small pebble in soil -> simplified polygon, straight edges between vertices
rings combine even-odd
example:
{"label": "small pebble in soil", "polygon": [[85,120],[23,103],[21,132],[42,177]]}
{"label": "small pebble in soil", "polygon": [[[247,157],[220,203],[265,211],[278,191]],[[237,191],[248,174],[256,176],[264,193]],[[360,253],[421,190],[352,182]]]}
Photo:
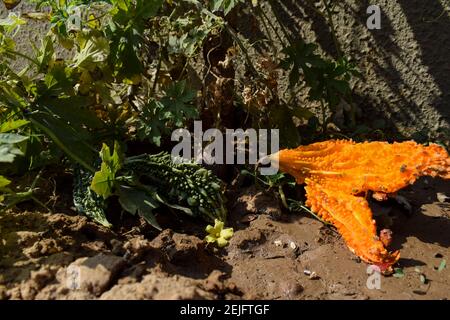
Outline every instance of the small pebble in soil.
{"label": "small pebble in soil", "polygon": [[303,271],[305,275],[309,276],[309,279],[314,280],[321,278],[317,275],[317,273],[316,272],[308,270],[309,269],[306,269]]}
{"label": "small pebble in soil", "polygon": [[314,280],[316,280],[320,278],[316,273],[316,272],[313,271],[309,276],[309,279]]}
{"label": "small pebble in soil", "polygon": [[283,245],[282,241],[280,240],[275,240],[274,242],[275,246],[280,247],[284,246]]}

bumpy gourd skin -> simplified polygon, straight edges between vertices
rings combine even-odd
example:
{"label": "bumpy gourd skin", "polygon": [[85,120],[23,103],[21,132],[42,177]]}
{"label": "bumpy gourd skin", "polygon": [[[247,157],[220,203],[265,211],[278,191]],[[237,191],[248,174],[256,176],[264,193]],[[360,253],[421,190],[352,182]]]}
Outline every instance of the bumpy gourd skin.
{"label": "bumpy gourd skin", "polygon": [[378,265],[385,270],[398,261],[400,256],[399,252],[389,253],[377,235],[375,222],[365,196],[368,191],[373,191],[375,199],[383,199],[410,184],[414,183],[419,176],[428,175],[435,177],[439,176],[445,179],[450,179],[450,159],[448,153],[441,147],[435,144],[424,146],[411,141],[399,143],[375,142],[356,143],[352,141],[340,140],[330,140],[296,148],[291,150],[282,150],[270,157],[274,160],[278,159],[280,170],[294,176],[299,184],[306,184],[306,204],[324,220],[333,224],[338,230],[352,251],[366,262]]}
{"label": "bumpy gourd skin", "polygon": [[126,161],[124,166],[123,171],[132,175],[139,177],[145,176],[151,180],[158,191],[172,203],[178,203],[190,208],[193,216],[199,216],[210,222],[214,222],[214,218],[222,221],[226,221],[226,213],[223,183],[209,170],[203,168],[197,164],[190,162],[174,163],[170,154],[165,152],[158,153],[160,154],[150,155],[146,154],[131,158]]}

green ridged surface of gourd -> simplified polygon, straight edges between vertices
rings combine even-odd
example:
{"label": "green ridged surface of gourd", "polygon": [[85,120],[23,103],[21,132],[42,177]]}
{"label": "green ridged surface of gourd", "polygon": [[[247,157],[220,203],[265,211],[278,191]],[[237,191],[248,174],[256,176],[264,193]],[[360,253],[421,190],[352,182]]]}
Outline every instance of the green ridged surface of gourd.
{"label": "green ridged surface of gourd", "polygon": [[142,155],[138,157],[130,158],[126,161],[123,170],[136,176],[144,177],[153,182],[152,184],[169,202],[188,207],[191,209],[194,216],[199,216],[211,223],[215,218],[225,222],[226,214],[223,183],[210,171],[193,162],[173,162],[170,154],[164,152],[153,155]]}
{"label": "green ridged surface of gourd", "polygon": [[[182,211],[195,217],[199,217],[211,223],[216,219],[226,221],[226,215],[224,191],[224,184],[210,171],[192,162],[173,162],[170,154],[163,152],[155,155],[142,155],[126,159],[119,175],[127,176],[155,190],[168,206],[184,209]],[[74,169],[74,179],[73,200],[77,211],[86,215],[98,223],[108,227],[112,225],[106,219],[105,212],[108,202],[91,190],[90,186],[93,178],[93,174],[77,165]]]}

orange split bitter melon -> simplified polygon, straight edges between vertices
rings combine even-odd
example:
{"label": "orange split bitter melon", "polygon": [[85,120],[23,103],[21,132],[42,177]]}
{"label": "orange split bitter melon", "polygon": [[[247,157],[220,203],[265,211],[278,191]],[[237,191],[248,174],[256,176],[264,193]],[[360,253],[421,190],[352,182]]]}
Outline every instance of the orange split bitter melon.
{"label": "orange split bitter melon", "polygon": [[398,143],[376,142],[356,143],[350,140],[330,140],[299,147],[295,149],[286,149],[270,156],[273,160],[278,161],[280,170],[290,174],[295,177],[298,184],[305,184],[307,205],[324,220],[334,225],[342,236],[350,249],[365,262],[379,266],[382,271],[391,270],[391,266],[399,260],[400,255],[399,251],[389,252],[386,247],[390,240],[390,234],[383,230],[381,237],[377,235],[376,224],[374,220],[366,198],[367,192],[372,191],[375,199],[382,200],[395,193],[399,190],[415,182],[418,177],[425,175],[450,179],[450,159],[446,149],[433,143],[427,146],[410,141]]}

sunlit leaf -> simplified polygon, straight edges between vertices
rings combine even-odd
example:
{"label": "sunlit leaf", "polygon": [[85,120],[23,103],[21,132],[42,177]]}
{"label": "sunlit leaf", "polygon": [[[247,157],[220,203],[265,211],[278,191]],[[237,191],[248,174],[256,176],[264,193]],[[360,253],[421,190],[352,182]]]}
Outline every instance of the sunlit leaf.
{"label": "sunlit leaf", "polygon": [[18,129],[28,124],[30,122],[28,121],[23,119],[19,119],[15,120],[11,119],[0,124],[0,133],[4,133]]}
{"label": "sunlit leaf", "polygon": [[226,15],[239,3],[244,1],[242,0],[212,0],[211,3],[212,11],[218,11],[219,9],[223,9],[225,15]]}
{"label": "sunlit leaf", "polygon": [[105,62],[109,54],[109,43],[106,38],[100,37],[89,36],[89,38],[86,42],[81,50],[74,60],[75,67],[81,67],[89,69],[93,69],[97,63]]}
{"label": "sunlit leaf", "polygon": [[91,185],[91,189],[99,195],[106,199],[113,193],[116,180],[116,174],[120,169],[122,165],[123,161],[120,151],[119,143],[115,143],[114,152],[111,154],[110,148],[105,144],[103,144],[100,154],[102,161],[100,170],[96,172],[93,178]]}
{"label": "sunlit leaf", "polygon": [[12,163],[16,157],[17,156],[22,156],[23,152],[18,148],[13,145],[9,144],[0,144],[0,162],[7,163]]}
{"label": "sunlit leaf", "polygon": [[7,33],[8,32],[9,33],[13,31],[18,27],[22,25],[26,24],[26,21],[21,18],[15,13],[11,13],[13,12],[9,13],[8,17],[3,19],[0,19],[0,26],[4,27]]}
{"label": "sunlit leaf", "polygon": [[4,188],[5,187],[11,183],[11,181],[4,177],[0,175],[0,188]]}
{"label": "sunlit leaf", "polygon": [[16,144],[24,141],[28,139],[28,137],[17,134],[11,133],[0,133],[0,144]]}

